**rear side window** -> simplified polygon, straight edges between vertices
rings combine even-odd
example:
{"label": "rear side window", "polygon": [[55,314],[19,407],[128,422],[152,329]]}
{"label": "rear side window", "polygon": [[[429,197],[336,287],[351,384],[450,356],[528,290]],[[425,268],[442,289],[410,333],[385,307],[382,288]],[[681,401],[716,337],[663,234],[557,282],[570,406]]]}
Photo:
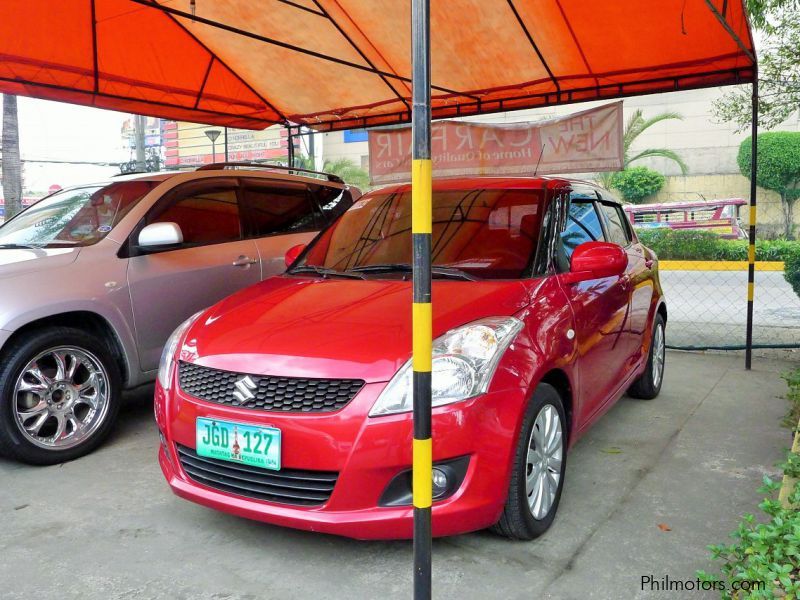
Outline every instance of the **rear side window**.
{"label": "rear side window", "polygon": [[249,235],[258,237],[286,233],[295,233],[319,229],[317,216],[312,204],[306,184],[276,183],[266,183],[262,181],[244,180],[242,190],[242,198],[243,210],[248,214],[249,228]]}
{"label": "rear side window", "polygon": [[591,241],[603,241],[604,237],[601,222],[594,202],[590,201],[573,200],[570,205],[564,229],[561,233],[562,248],[568,260],[571,256],[576,247],[583,243]]}
{"label": "rear side window", "polygon": [[352,205],[352,198],[350,192],[344,189],[321,186],[311,186],[312,195],[321,210],[325,225],[332,223]]}
{"label": "rear side window", "polygon": [[616,205],[606,204],[601,204],[602,210],[606,218],[606,223],[608,231],[609,241],[624,247],[631,242],[625,222],[626,218],[621,208]]}
{"label": "rear side window", "polygon": [[235,188],[210,187],[202,189],[194,189],[185,191],[151,222],[175,222],[181,227],[185,245],[201,245],[228,242],[241,239],[241,228],[239,210]]}

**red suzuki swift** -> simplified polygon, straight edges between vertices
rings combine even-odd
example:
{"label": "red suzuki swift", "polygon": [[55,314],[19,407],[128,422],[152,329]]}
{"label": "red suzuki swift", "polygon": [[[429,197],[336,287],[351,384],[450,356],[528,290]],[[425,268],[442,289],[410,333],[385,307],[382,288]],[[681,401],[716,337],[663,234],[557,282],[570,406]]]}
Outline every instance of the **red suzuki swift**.
{"label": "red suzuki swift", "polygon": [[[174,333],[163,353],[154,405],[162,442],[158,459],[171,488],[179,496],[219,510],[280,525],[361,538],[406,538],[412,536],[411,202],[409,186],[393,186],[367,194],[310,244],[288,252],[289,271],[238,293],[189,319]],[[618,202],[586,183],[550,178],[477,178],[436,181],[434,185],[433,216],[433,533],[439,537],[490,527],[512,538],[531,539],[543,533],[554,520],[564,480],[567,448],[624,393],[649,400],[659,393],[664,372],[666,311],[653,253],[639,243]]]}

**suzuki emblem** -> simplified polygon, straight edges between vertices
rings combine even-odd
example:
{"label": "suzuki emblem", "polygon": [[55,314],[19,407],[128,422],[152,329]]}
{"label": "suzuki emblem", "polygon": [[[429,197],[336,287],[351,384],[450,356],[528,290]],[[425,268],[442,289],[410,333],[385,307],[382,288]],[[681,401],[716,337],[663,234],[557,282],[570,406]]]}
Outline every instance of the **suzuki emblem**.
{"label": "suzuki emblem", "polygon": [[252,399],[256,396],[253,391],[257,389],[257,384],[248,376],[244,376],[235,382],[236,391],[232,394],[238,401],[243,403]]}

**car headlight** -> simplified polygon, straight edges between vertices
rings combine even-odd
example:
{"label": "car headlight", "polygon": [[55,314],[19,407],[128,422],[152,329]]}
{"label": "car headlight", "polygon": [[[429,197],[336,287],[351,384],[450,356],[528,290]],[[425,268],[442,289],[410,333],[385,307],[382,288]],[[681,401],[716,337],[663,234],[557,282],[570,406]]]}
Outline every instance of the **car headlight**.
{"label": "car headlight", "polygon": [[194,314],[176,328],[176,330],[170,335],[162,352],[158,373],[158,381],[164,390],[169,390],[171,386],[171,380],[170,376],[174,362],[174,358],[178,343],[188,329],[203,313],[205,309]]}
{"label": "car headlight", "polygon": [[[486,392],[500,358],[522,328],[522,322],[514,317],[489,317],[453,329],[435,340],[433,346],[432,377],[432,406],[436,407],[468,399]],[[408,360],[387,385],[368,414],[376,416],[412,411],[412,380],[413,376],[412,361]]]}

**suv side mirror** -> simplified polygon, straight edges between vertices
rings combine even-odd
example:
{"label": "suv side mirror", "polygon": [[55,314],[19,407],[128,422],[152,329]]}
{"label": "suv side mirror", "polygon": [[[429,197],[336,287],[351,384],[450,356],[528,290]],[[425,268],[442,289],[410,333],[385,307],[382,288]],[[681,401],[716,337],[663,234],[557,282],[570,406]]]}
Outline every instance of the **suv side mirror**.
{"label": "suv side mirror", "polygon": [[161,222],[147,225],[139,233],[137,244],[141,247],[154,247],[171,246],[181,244],[184,240],[181,228],[177,223],[171,222]]}
{"label": "suv side mirror", "polygon": [[572,254],[569,272],[562,275],[562,280],[566,283],[572,283],[614,276],[620,276],[624,273],[628,263],[627,255],[621,246],[612,243],[592,241],[583,243],[576,247]]}
{"label": "suv side mirror", "polygon": [[285,264],[287,268],[292,265],[306,248],[306,244],[298,244],[288,249],[285,254]]}

